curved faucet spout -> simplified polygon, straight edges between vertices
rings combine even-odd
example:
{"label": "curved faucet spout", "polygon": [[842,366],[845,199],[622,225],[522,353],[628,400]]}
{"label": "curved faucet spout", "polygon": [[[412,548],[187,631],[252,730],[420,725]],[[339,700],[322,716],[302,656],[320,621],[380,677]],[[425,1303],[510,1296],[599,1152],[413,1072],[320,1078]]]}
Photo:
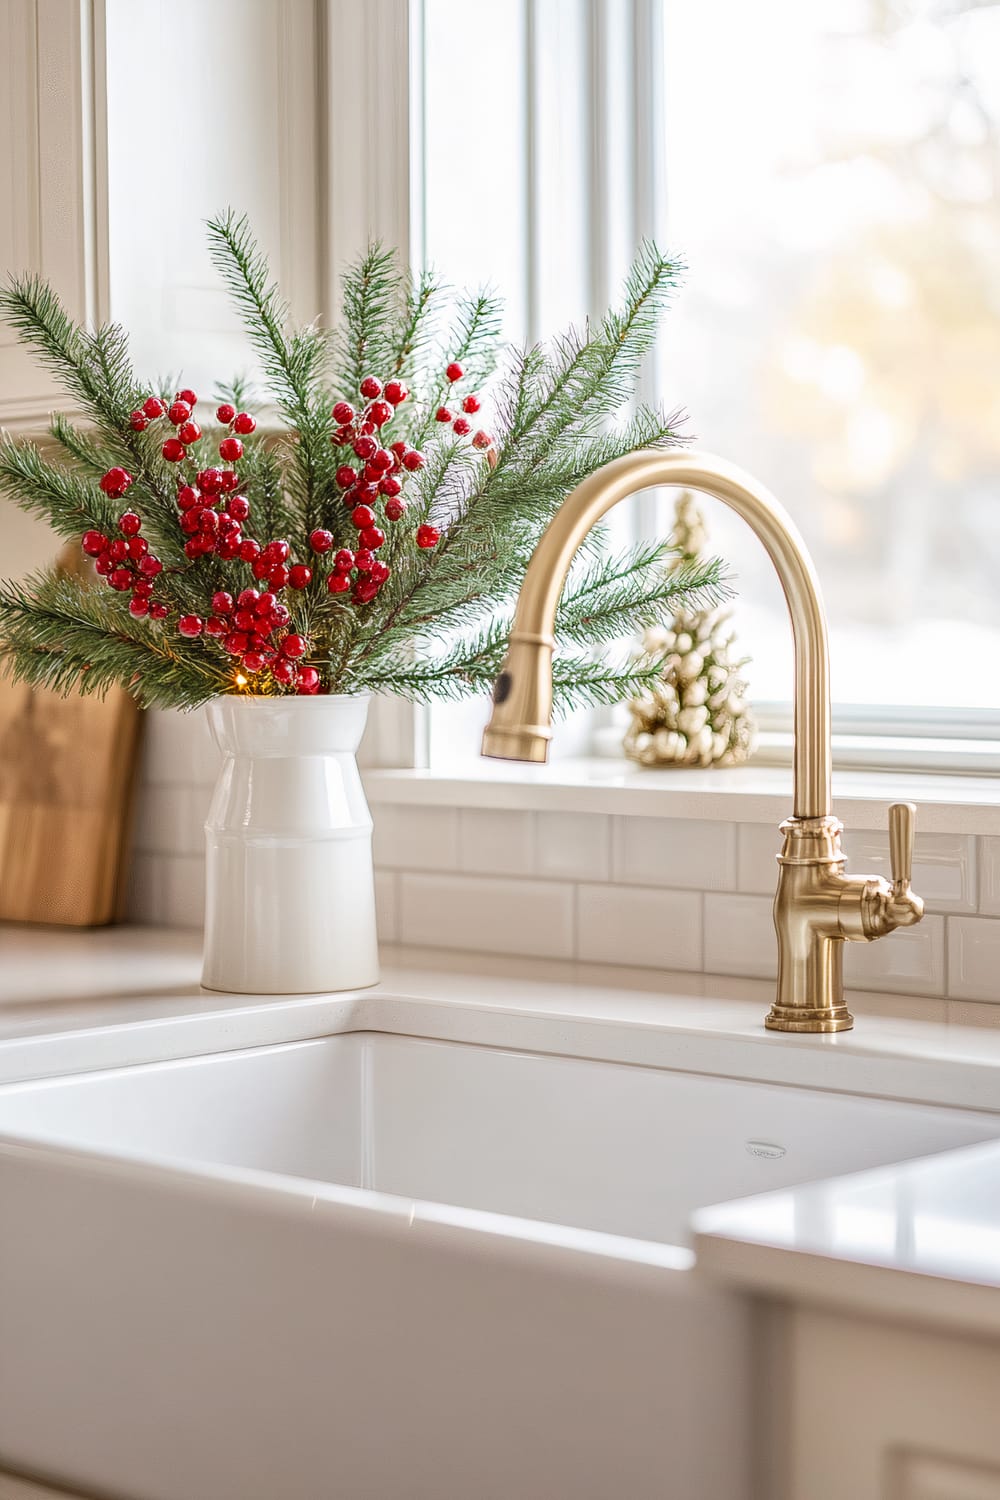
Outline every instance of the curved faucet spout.
{"label": "curved faucet spout", "polygon": [[484,738],[483,753],[498,758],[545,760],[551,731],[551,659],[555,613],[573,556],[594,524],[618,502],[649,486],[668,485],[700,490],[724,502],[746,521],[762,542],[780,579],[791,619],[795,657],[795,771],[794,814],[801,818],[825,817],[831,812],[829,663],[826,624],[818,580],[804,544],[789,515],[765,487],[733,465],[709,455],[675,451],[647,450],[613,461],[584,480],[564,502],[541,539],[524,576],[506,662],[496,690],[494,712]]}
{"label": "curved faucet spout", "polygon": [[727,462],[705,455],[647,450],[613,461],[580,484],[561,506],[537,546],[524,577],[504,666],[495,684],[493,712],[483,740],[484,755],[544,762],[551,736],[553,630],[557,606],[572,559],[588,531],[611,507],[635,492],[659,484],[700,490],[722,501],[742,517],[761,540],[778,574],[788,607],[795,648],[794,757],[794,812],[783,824],[774,912],[778,951],[777,996],[765,1023],[770,1030],[793,1032],[837,1032],[854,1024],[843,998],[842,955],[844,941],[869,942],[921,919],[924,905],[910,887],[914,808],[906,803],[891,808],[893,885],[879,877],[847,876],[840,838],[842,827],[832,813],[829,657],[825,617],[814,566],[790,517],[763,485]]}

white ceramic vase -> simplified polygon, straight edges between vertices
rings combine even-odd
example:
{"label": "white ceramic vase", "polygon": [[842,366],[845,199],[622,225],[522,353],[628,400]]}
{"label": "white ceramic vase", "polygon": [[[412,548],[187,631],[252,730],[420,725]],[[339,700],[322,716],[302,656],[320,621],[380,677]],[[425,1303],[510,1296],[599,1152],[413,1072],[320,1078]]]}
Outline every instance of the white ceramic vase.
{"label": "white ceramic vase", "polygon": [[203,984],[208,989],[243,993],[306,994],[357,988],[375,984],[379,977],[371,843],[372,821],[354,757],[366,723],[368,696],[243,697],[219,696],[208,705],[209,723],[224,758],[207,820],[206,921]]}

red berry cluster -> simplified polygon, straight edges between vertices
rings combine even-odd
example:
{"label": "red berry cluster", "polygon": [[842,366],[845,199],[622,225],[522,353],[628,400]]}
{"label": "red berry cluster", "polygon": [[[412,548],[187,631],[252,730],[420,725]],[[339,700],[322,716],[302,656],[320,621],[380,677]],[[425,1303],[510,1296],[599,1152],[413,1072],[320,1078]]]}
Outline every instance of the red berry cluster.
{"label": "red berry cluster", "polygon": [[[493,438],[485,430],[477,430],[473,433],[472,423],[468,421],[468,416],[477,414],[482,406],[480,396],[470,392],[461,399],[461,412],[457,415],[446,405],[439,406],[435,414],[435,420],[442,425],[450,424],[456,436],[465,437],[472,433],[472,446],[483,451],[491,449],[493,445]],[[464,370],[460,363],[453,361],[446,368],[445,374],[448,381],[454,386],[464,378]]]}
{"label": "red berry cluster", "polygon": [[[175,434],[164,439],[161,450],[162,456],[167,462],[180,462],[188,458],[188,449],[202,438],[202,429],[193,417],[193,411],[198,399],[194,390],[181,389],[168,407],[159,397],[150,395],[141,406],[130,414],[129,424],[132,430],[138,432],[145,430],[150,423],[164,417],[175,427]],[[256,429],[255,419],[247,413],[239,412],[228,402],[217,408],[216,416],[220,423],[231,428],[232,434],[248,435]],[[243,445],[240,436],[230,435],[222,440],[219,446],[220,456],[228,462],[237,461],[243,454]]]}
{"label": "red berry cluster", "polygon": [[[94,559],[96,571],[112,589],[122,592],[132,591],[129,611],[135,618],[150,617],[155,620],[165,619],[169,612],[167,604],[154,598],[154,581],[163,570],[163,563],[150,552],[148,542],[141,534],[141,519],[134,511],[125,511],[117,522],[120,536],[112,538],[97,530],[87,530],[81,539],[84,553]],[[114,467],[103,476],[100,487],[112,498],[121,498],[133,480],[123,468]]]}
{"label": "red berry cluster", "polygon": [[[228,591],[218,591],[211,597],[212,614],[205,620],[196,615],[183,616],[178,622],[178,632],[187,638],[196,638],[203,634],[218,639],[229,654],[240,659],[243,669],[250,674],[256,674],[268,666],[276,681],[288,686],[299,686],[303,669],[297,667],[298,660],[306,654],[309,645],[307,637],[288,630],[291,613],[272,590],[261,592],[248,587],[235,598]],[[278,631],[286,632],[275,644],[271,638]],[[305,691],[310,691],[311,676],[306,679]]]}

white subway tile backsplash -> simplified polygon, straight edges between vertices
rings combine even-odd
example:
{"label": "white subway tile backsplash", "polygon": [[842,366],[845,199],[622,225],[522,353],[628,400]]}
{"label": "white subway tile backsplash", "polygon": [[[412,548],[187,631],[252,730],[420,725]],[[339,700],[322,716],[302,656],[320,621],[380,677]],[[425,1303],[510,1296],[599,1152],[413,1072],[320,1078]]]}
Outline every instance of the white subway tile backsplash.
{"label": "white subway tile backsplash", "polygon": [[149,709],[145,719],[143,743],[143,780],[154,784],[192,786],[212,786],[216,780],[221,758],[210,733],[205,708],[188,711]]}
{"label": "white subway tile backsplash", "polygon": [[577,894],[577,956],[583,961],[690,971],[700,970],[702,961],[701,903],[699,894],[609,885],[580,885]]}
{"label": "white subway tile backsplash", "polygon": [[711,893],[704,896],[705,950],[705,972],[750,977],[770,978],[776,976],[777,962],[776,941],[772,916],[772,898],[764,896]]}
{"label": "white subway tile backsplash", "polygon": [[1000,1003],[1000,921],[986,917],[953,917],[949,919],[948,996],[957,999]]}
{"label": "white subway tile backsplash", "polygon": [[376,866],[387,868],[419,870],[455,870],[458,866],[458,842],[459,814],[457,809],[403,805],[380,805],[374,812],[373,848]]}
{"label": "white subway tile backsplash", "polygon": [[154,854],[202,854],[204,847],[204,824],[211,793],[207,787],[145,784],[138,791],[133,845],[137,851]]}
{"label": "white subway tile backsplash", "polygon": [[405,873],[399,877],[399,938],[405,944],[538,957],[567,958],[573,957],[573,889],[570,884],[472,876]]}
{"label": "white subway tile backsplash", "polygon": [[735,824],[686,819],[651,819],[618,816],[613,822],[613,879],[624,883],[690,890],[728,890],[734,888],[736,871]]}
{"label": "white subway tile backsplash", "polygon": [[459,867],[469,873],[529,875],[534,866],[535,832],[534,815],[528,812],[479,809],[461,809],[459,816]]}
{"label": "white subway tile backsplash", "polygon": [[389,871],[376,871],[374,884],[378,938],[381,943],[398,942],[398,875]]}
{"label": "white subway tile backsplash", "polygon": [[1000,837],[984,836],[979,839],[980,849],[979,874],[980,883],[979,909],[983,914],[1000,915]]}
{"label": "white subway tile backsplash", "polygon": [[601,882],[609,881],[611,870],[611,817],[601,814],[551,812],[536,813],[535,858],[535,873],[542,877]]}
{"label": "white subway tile backsplash", "polygon": [[[924,900],[926,909],[931,912],[971,913],[977,909],[977,878],[975,840],[970,836],[918,832],[915,838],[912,879],[913,888]],[[847,869],[849,873],[880,876],[891,881],[887,833],[850,830],[844,834],[844,845],[848,858]]]}
{"label": "white subway tile backsplash", "polygon": [[914,995],[943,996],[945,983],[945,920],[941,915],[927,914],[917,926],[898,929],[885,938],[871,943],[846,943],[844,955],[844,971],[846,984],[857,988]]}
{"label": "white subway tile backsplash", "polygon": [[777,856],[781,849],[783,838],[775,824],[747,824],[737,825],[737,888],[741,893],[764,894],[773,894],[778,873]]}

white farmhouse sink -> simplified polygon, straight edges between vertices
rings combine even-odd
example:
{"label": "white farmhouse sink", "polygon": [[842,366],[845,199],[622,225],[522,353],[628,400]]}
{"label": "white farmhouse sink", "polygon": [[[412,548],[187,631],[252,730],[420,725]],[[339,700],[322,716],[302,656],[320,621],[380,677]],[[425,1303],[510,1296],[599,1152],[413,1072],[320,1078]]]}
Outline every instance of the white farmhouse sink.
{"label": "white farmhouse sink", "polygon": [[131,1500],[655,1500],[745,1500],[751,1471],[750,1308],[701,1280],[686,1245],[688,1217],[697,1206],[999,1137],[1000,1117],[618,1064],[371,1033],[347,1035],[0,1088],[0,1465]]}

